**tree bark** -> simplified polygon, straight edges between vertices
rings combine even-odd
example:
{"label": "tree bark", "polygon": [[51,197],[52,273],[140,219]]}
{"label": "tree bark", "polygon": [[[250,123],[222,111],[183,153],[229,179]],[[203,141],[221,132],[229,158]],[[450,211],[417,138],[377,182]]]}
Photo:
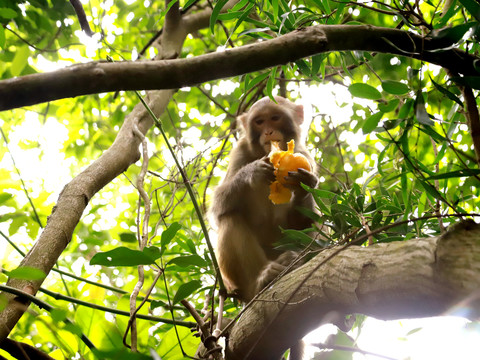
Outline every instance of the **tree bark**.
{"label": "tree bark", "polygon": [[[480,225],[468,220],[455,226],[442,236],[379,244],[366,247],[352,246],[342,249],[336,248],[325,250],[303,266],[283,277],[250,305],[231,330],[227,351],[227,359],[278,359],[282,353],[307,333],[323,323],[332,323],[342,326],[346,315],[358,313],[384,320],[406,318],[415,318],[441,315],[448,311],[452,314],[474,319],[480,314]],[[452,308],[461,303],[463,312],[451,312]]]}
{"label": "tree bark", "polygon": [[[134,135],[133,128],[135,124],[144,135],[152,127],[153,121],[144,107],[140,102],[126,118],[112,146],[84,171],[78,175],[63,189],[42,233],[21,263],[18,267],[26,266],[42,270],[47,276],[57,260],[70,241],[75,227],[78,223],[90,199],[107,184],[124,171],[139,158],[139,149],[140,139]],[[172,56],[180,53],[184,41],[189,31],[193,31],[207,26],[212,11],[208,9],[200,13],[179,18],[174,13],[170,22],[169,12],[166,17],[165,26],[161,41],[161,49],[159,56]],[[0,293],[8,300],[8,304],[0,313],[0,343],[6,338],[28,307],[29,303],[9,293]],[[166,108],[175,90],[161,90],[148,92],[145,100],[156,116],[160,116]],[[45,279],[33,281],[34,280],[9,279],[7,285],[21,290],[34,296]],[[231,0],[224,8],[230,8],[237,0]]]}
{"label": "tree bark", "polygon": [[362,25],[318,25],[294,31],[274,39],[236,48],[186,59],[108,63],[104,62],[95,62],[75,65],[49,73],[36,74],[0,81],[0,111],[69,97],[113,91],[124,90],[175,89],[209,81],[243,74],[285,64],[323,52],[356,50],[396,54],[420,59],[455,71],[464,75],[479,75],[473,64],[480,58],[456,49],[442,50],[453,44],[446,43],[442,40],[421,37],[406,31]]}

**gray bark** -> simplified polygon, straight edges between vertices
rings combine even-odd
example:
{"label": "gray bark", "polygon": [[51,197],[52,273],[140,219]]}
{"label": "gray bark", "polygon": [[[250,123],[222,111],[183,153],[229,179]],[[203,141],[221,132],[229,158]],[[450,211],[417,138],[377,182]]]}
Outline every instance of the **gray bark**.
{"label": "gray bark", "polygon": [[[175,89],[182,87],[197,85],[204,82],[243,74],[285,64],[323,52],[352,50],[388,53],[417,58],[423,61],[430,62],[464,75],[478,75],[474,65],[479,58],[456,49],[441,50],[453,45],[442,40],[421,37],[407,31],[363,25],[318,25],[295,31],[274,39],[236,48],[186,59],[108,63],[102,62],[74,65],[54,72],[28,75],[16,78],[0,81],[0,111],[69,97],[113,91],[124,90]],[[172,52],[172,56],[179,53]]]}
{"label": "gray bark", "polygon": [[457,224],[443,236],[380,244],[365,247],[355,246],[325,250],[303,266],[288,274],[253,301],[231,330],[226,359],[278,359],[282,353],[307,333],[323,323],[334,323],[342,328],[346,315],[360,313],[384,320],[438,316],[460,303],[471,311],[467,316],[473,319],[480,315],[480,226],[470,221]]}
{"label": "gray bark", "polygon": [[[50,271],[70,241],[74,230],[80,219],[90,199],[107,184],[124,171],[132,164],[139,159],[139,151],[140,139],[134,135],[133,128],[135,124],[144,135],[153,125],[153,121],[142,104],[138,104],[126,118],[112,146],[99,158],[77,176],[63,189],[42,233],[21,263],[18,267],[26,266],[42,270],[47,276]],[[208,10],[181,18],[177,8],[172,7],[166,17],[164,31],[159,45],[160,49],[159,57],[165,56],[170,57],[180,53],[184,41],[188,33],[207,26],[212,10]],[[5,292],[0,294],[8,300],[8,304],[0,313],[0,343],[6,338],[28,307],[29,303],[14,295]],[[146,102],[157,117],[162,114],[174,93],[174,90],[150,91],[146,97]],[[45,279],[33,281],[34,280],[9,279],[7,285],[25,292],[34,296]],[[232,7],[236,0],[231,0],[224,8]],[[66,73],[77,73],[69,68]]]}

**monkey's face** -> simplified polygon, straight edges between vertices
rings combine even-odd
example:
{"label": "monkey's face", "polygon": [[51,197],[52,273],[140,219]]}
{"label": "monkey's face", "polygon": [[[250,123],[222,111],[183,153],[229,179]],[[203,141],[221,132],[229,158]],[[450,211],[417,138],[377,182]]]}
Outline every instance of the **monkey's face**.
{"label": "monkey's face", "polygon": [[278,141],[282,150],[286,150],[286,143],[290,140],[297,137],[299,131],[292,113],[289,109],[284,106],[272,102],[259,106],[255,106],[250,110],[248,118],[248,130],[251,141],[259,145],[264,151],[266,155],[271,151],[271,141]]}

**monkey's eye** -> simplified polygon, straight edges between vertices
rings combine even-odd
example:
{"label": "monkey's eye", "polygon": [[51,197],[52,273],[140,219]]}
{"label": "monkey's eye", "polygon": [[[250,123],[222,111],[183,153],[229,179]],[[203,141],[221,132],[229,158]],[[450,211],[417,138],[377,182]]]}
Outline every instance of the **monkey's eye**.
{"label": "monkey's eye", "polygon": [[260,118],[256,118],[258,119],[254,119],[254,123],[259,126],[263,124],[264,120]]}
{"label": "monkey's eye", "polygon": [[275,114],[271,116],[271,119],[272,121],[276,121],[280,120],[281,116],[280,114]]}

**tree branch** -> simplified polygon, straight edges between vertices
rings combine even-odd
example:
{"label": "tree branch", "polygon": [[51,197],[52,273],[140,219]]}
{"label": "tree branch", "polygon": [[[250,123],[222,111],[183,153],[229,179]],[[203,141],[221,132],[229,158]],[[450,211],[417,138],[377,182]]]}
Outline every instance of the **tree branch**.
{"label": "tree branch", "polygon": [[[78,223],[89,200],[107,184],[124,171],[139,158],[138,148],[140,141],[133,133],[134,124],[144,134],[152,127],[153,121],[143,105],[139,103],[126,118],[112,146],[99,158],[71,181],[62,191],[48,219],[46,227],[29,252],[20,263],[19,267],[27,266],[38,269],[48,274],[71,239],[75,227]],[[8,300],[8,304],[0,313],[0,342],[6,338],[28,307],[30,301],[25,301],[9,293],[0,293]],[[185,38],[187,34],[182,27],[177,27],[180,34],[169,31],[163,34],[161,40],[164,54],[180,53]],[[174,92],[173,90],[150,91],[146,97],[147,103],[157,117],[164,111]],[[28,280],[9,278],[7,285],[31,295],[35,295],[44,280]],[[204,17],[208,20],[212,10],[208,10],[197,15],[196,20]],[[38,73],[40,81],[50,81]],[[237,0],[231,0],[226,6],[230,6]],[[171,41],[169,37],[175,38],[178,42]],[[4,102],[0,94],[0,103]],[[68,74],[72,68],[66,69]],[[204,23],[198,20],[198,24]]]}
{"label": "tree branch", "polygon": [[[357,313],[365,314],[380,319],[414,318],[441,315],[460,302],[472,312],[461,315],[474,319],[480,312],[480,264],[477,260],[480,256],[480,225],[468,221],[455,226],[442,236],[398,242],[378,244],[366,247],[350,246],[331,259],[312,274],[311,270],[338,249],[325,250],[302,267],[288,274],[268,290],[248,309],[231,330],[227,351],[227,359],[278,359],[282,352],[308,332],[324,323],[342,324],[346,315]],[[309,278],[299,290],[296,285],[304,278]],[[290,301],[284,311],[279,313],[286,301]]]}
{"label": "tree branch", "polygon": [[480,120],[479,113],[474,94],[471,87],[467,85],[460,87],[465,100],[466,116],[476,156],[476,161],[479,166],[480,164]]}
{"label": "tree branch", "polygon": [[426,38],[401,30],[360,25],[320,25],[297,30],[274,39],[220,52],[184,59],[111,63],[99,62],[74,65],[54,72],[28,75],[6,80],[0,82],[0,110],[4,110],[64,98],[97,93],[122,90],[163,89],[175,89],[217,79],[239,75],[274,66],[286,64],[321,52],[356,50],[389,53],[416,58],[461,72],[464,75],[478,75],[473,63],[479,58],[456,49],[440,51],[450,45],[440,40]]}
{"label": "tree branch", "polygon": [[55,360],[47,354],[38,349],[33,346],[10,339],[6,339],[0,344],[0,348],[6,351],[12,356],[17,359],[27,359],[48,360]]}

